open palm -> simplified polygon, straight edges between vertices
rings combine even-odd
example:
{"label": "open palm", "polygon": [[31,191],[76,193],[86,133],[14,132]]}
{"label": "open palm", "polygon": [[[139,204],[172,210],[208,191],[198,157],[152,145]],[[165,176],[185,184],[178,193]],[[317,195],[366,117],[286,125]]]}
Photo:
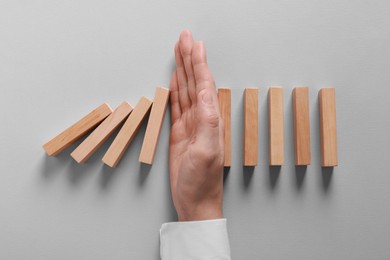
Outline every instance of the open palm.
{"label": "open palm", "polygon": [[171,188],[173,201],[180,220],[194,220],[222,218],[223,167],[224,149],[223,137],[224,133],[223,126],[219,111],[215,83],[207,64],[205,48],[202,42],[194,42],[190,33],[187,29],[181,34],[178,42],[175,47],[175,53],[176,69],[172,76],[170,85],[171,93],[171,112],[172,126],[170,136],[169,155]]}

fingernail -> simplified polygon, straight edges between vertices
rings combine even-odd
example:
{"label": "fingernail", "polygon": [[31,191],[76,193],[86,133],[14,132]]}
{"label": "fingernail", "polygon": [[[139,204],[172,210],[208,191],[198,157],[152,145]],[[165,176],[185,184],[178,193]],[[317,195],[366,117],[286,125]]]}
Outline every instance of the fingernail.
{"label": "fingernail", "polygon": [[209,91],[204,91],[206,92],[202,95],[202,99],[205,104],[212,104],[212,102],[213,100],[211,95]]}

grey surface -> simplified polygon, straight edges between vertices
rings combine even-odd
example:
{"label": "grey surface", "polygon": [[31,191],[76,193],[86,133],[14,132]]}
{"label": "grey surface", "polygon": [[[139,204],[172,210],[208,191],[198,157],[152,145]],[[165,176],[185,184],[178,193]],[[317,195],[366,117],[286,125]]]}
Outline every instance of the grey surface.
{"label": "grey surface", "polygon": [[[169,115],[165,119],[155,162],[151,168],[140,166],[137,160],[145,127],[136,138],[116,170],[103,167],[100,161],[107,144],[85,165],[77,165],[69,156],[70,148],[57,158],[47,158],[41,145],[102,102],[108,102],[114,107],[125,99],[134,104],[142,94],[152,98],[157,85],[167,86],[173,66],[173,47],[180,31],[185,28],[191,28],[196,39],[203,39],[208,50],[208,58],[218,86],[233,87],[232,114],[233,165],[225,181],[224,208],[228,223],[233,259],[390,259],[390,174],[388,164],[390,152],[390,102],[390,1],[309,0],[291,1],[69,1],[4,1],[0,1],[0,161],[0,259],[159,259],[159,228],[162,223],[176,219],[170,196],[167,153],[169,128]],[[319,165],[319,144],[317,91],[323,86],[337,88],[337,115],[340,165],[332,173],[322,171]],[[294,168],[291,98],[291,89],[297,85],[310,85],[312,164],[306,170]],[[271,84],[285,86],[285,110],[286,164],[280,171],[268,169],[266,91]],[[259,165],[252,174],[242,168],[242,143],[243,87],[260,87]]]}

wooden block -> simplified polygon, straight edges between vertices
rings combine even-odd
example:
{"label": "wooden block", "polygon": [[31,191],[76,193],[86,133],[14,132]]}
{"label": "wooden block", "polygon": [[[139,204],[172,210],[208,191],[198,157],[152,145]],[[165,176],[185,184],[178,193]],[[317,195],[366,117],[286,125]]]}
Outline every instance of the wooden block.
{"label": "wooden block", "polygon": [[152,164],[154,157],[164,117],[169,97],[169,89],[158,87],[155,92],[155,95],[145,134],[139,158],[140,162],[148,164]]}
{"label": "wooden block", "polygon": [[283,108],[284,110],[283,101],[283,88],[279,87],[271,87],[268,94],[269,122],[269,162],[270,166],[280,166],[284,164],[284,115]]}
{"label": "wooden block", "polygon": [[258,88],[245,88],[244,95],[244,157],[243,162],[244,160],[244,166],[256,166],[258,162]]}
{"label": "wooden block", "polygon": [[56,156],[68,147],[73,143],[79,139],[87,132],[95,127],[100,123],[113,112],[111,108],[106,102],[95,109],[80,120],[68,128],[45,144],[43,146],[44,149],[49,156]]}
{"label": "wooden block", "polygon": [[116,137],[113,142],[104,156],[102,160],[105,164],[111,167],[116,167],[116,166],[120,160],[135,136],[151,107],[152,103],[153,102],[143,96],[138,102],[134,109],[130,115],[127,119]]}
{"label": "wooden block", "polygon": [[293,110],[294,132],[294,141],[295,165],[310,165],[311,161],[310,144],[310,130],[309,107],[309,91],[308,87],[296,87],[293,91]]}
{"label": "wooden block", "polygon": [[219,88],[218,91],[218,97],[219,107],[222,119],[224,123],[224,156],[225,154],[224,161],[224,166],[227,167],[231,167],[231,89],[227,88]]}
{"label": "wooden block", "polygon": [[322,88],[319,92],[319,100],[320,122],[320,132],[321,154],[321,166],[326,167],[338,166],[337,138],[336,127],[336,105],[335,88]]}
{"label": "wooden block", "polygon": [[133,108],[126,100],[116,108],[93,132],[70,154],[78,163],[83,163],[87,161],[101,146],[130,114]]}
{"label": "wooden block", "polygon": [[218,91],[218,96],[219,108],[222,119],[224,123],[224,167],[231,167],[231,90],[228,88],[219,88]]}

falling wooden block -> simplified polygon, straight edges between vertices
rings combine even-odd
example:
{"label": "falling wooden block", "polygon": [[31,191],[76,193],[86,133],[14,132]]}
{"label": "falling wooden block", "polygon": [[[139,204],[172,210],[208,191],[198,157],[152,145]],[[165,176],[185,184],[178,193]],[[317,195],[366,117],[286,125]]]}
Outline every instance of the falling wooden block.
{"label": "falling wooden block", "polygon": [[95,151],[101,147],[101,146],[120,125],[127,117],[131,112],[133,108],[129,103],[125,101],[116,108],[93,132],[70,154],[78,163],[84,163],[93,155]]}
{"label": "falling wooden block", "polygon": [[283,88],[279,87],[271,87],[268,94],[269,122],[269,162],[270,166],[280,166],[284,164],[284,124],[283,101]]}
{"label": "falling wooden block", "polygon": [[224,153],[225,154],[224,161],[224,166],[226,167],[230,167],[231,165],[231,90],[228,88],[219,88],[218,91],[218,97],[219,107],[222,119],[224,123],[224,148],[225,146]]}
{"label": "falling wooden block", "polygon": [[310,165],[311,161],[310,144],[310,130],[309,107],[309,91],[308,87],[296,87],[293,91],[293,110],[294,132],[294,141],[295,165]]}
{"label": "falling wooden block", "polygon": [[256,166],[258,162],[258,88],[245,88],[244,95],[244,161],[244,166]]}
{"label": "falling wooden block", "polygon": [[335,88],[322,88],[319,92],[319,100],[320,122],[320,132],[321,154],[321,166],[326,167],[338,166],[337,138],[336,127],[336,105]]}
{"label": "falling wooden block", "polygon": [[103,121],[107,117],[113,112],[111,108],[106,102],[95,109],[80,120],[49,141],[49,142],[43,145],[44,149],[49,156],[56,156],[76,141],[80,139],[83,135]]}
{"label": "falling wooden block", "polygon": [[137,104],[130,115],[127,119],[116,137],[113,142],[104,156],[102,160],[105,164],[111,167],[116,167],[121,158],[135,136],[151,107],[152,103],[150,100],[145,97],[142,97]]}
{"label": "falling wooden block", "polygon": [[167,105],[169,97],[169,89],[159,87],[156,89],[152,107],[147,126],[139,158],[140,162],[148,164],[152,164],[154,157],[161,129],[162,124],[166,110]]}

